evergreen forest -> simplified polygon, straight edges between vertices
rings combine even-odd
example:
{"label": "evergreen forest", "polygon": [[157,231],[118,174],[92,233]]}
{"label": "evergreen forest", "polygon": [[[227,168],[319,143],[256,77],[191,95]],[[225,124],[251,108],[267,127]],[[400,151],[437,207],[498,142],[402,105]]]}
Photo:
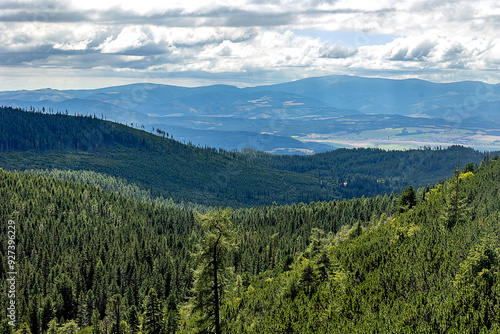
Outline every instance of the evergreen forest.
{"label": "evergreen forest", "polygon": [[[500,332],[500,158],[462,147],[388,152],[374,149],[338,150],[308,157],[276,156],[251,150],[231,152],[182,144],[175,140],[99,119],[95,116],[73,116],[4,108],[0,109],[0,236],[0,333],[396,333],[471,333]],[[14,327],[9,322],[10,292],[15,291]]]}
{"label": "evergreen forest", "polygon": [[411,185],[416,188],[434,184],[448,177],[458,163],[479,163],[485,158],[485,153],[459,146],[442,149],[424,148],[420,150],[396,151],[386,151],[378,149],[344,149],[308,156],[287,156],[273,155],[248,149],[239,152],[184,144],[172,139],[172,134],[160,129],[155,129],[154,134],[124,125],[102,120],[96,115],[72,116],[60,113],[52,113],[50,109],[28,111],[3,106],[0,110],[0,167],[9,170],[36,170],[91,171],[125,180],[156,197],[171,198],[177,203],[185,202],[211,206],[251,207],[261,205],[294,203],[365,197],[401,192]]}

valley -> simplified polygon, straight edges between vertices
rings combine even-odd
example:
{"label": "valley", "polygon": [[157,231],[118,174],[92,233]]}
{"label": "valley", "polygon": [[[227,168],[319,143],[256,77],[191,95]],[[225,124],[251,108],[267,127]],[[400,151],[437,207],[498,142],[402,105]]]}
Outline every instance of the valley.
{"label": "valley", "polygon": [[179,141],[228,150],[250,148],[268,152],[288,154],[309,154],[323,152],[340,147],[377,147],[387,149],[407,149],[425,146],[442,147],[462,145],[480,150],[492,151],[499,148],[497,134],[500,128],[498,113],[500,105],[500,86],[477,82],[434,83],[416,79],[396,80],[336,75],[299,80],[281,84],[241,88],[225,85],[217,85],[191,88],[144,83],[90,90],[63,90],[8,91],[0,92],[0,104],[29,110],[46,108],[63,114],[69,109],[72,114],[93,115],[155,133],[156,129],[166,130]]}
{"label": "valley", "polygon": [[[447,332],[492,332],[498,330],[500,307],[496,293],[500,288],[499,204],[497,194],[500,188],[499,129],[494,110],[478,104],[476,115],[433,114],[444,95],[436,95],[432,108],[424,103],[425,113],[410,110],[398,115],[392,107],[379,105],[381,113],[371,113],[377,103],[389,103],[385,97],[371,98],[370,113],[348,109],[324,91],[313,98],[303,86],[303,97],[293,90],[294,84],[258,90],[219,86],[192,89],[160,86],[113,87],[96,91],[42,91],[0,93],[1,97],[18,94],[13,104],[24,108],[0,106],[0,221],[16,223],[17,276],[15,317],[21,321],[13,328],[5,316],[0,322],[0,333],[91,333],[187,333],[202,332],[244,333]],[[0,279],[7,279],[7,237],[0,239]],[[496,92],[488,90],[487,107],[495,106]],[[397,99],[395,109],[414,101]],[[1,298],[0,308],[7,311],[7,299]],[[334,82],[353,78],[321,78]],[[412,87],[429,83],[408,81]],[[457,101],[457,92],[446,103]],[[352,93],[339,89],[339,96]]]}
{"label": "valley", "polygon": [[146,1],[6,0],[0,4],[0,334],[460,334],[500,334],[500,34],[500,0],[458,1],[338,1],[334,0]]}
{"label": "valley", "polygon": [[448,147],[454,145],[461,145],[474,148],[483,151],[496,151],[500,150],[500,129],[478,130],[465,128],[461,129],[455,129],[448,127],[424,126],[422,127],[389,128],[361,131],[358,133],[350,133],[343,131],[332,133],[313,133],[302,136],[293,136],[291,137],[305,143],[314,143],[331,145],[333,147],[368,147],[379,148],[389,150],[396,150],[415,149],[428,146],[431,147]]}

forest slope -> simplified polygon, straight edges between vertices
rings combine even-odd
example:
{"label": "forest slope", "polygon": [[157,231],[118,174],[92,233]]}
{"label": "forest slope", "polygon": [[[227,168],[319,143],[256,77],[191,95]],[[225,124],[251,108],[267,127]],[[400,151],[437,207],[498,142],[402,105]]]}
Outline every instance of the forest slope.
{"label": "forest slope", "polygon": [[271,273],[236,282],[229,292],[224,308],[224,319],[227,333],[344,333],[348,332],[365,333],[409,332],[434,333],[468,333],[499,332],[500,328],[500,229],[499,225],[500,209],[500,161],[497,156],[490,165],[483,163],[481,169],[472,171],[469,167],[461,173],[457,171],[454,177],[432,189],[416,204],[409,205],[408,197],[402,196],[396,216],[356,223],[352,228],[331,237],[318,230],[313,233],[309,247],[295,260],[288,270],[276,275]]}
{"label": "forest slope", "polygon": [[[109,332],[112,321],[110,309],[116,295],[120,295],[123,320],[136,332],[139,325],[147,328],[145,311],[151,297],[150,290],[154,289],[162,317],[160,326],[175,331],[181,305],[186,301],[191,288],[194,265],[191,255],[201,236],[192,211],[139,201],[84,184],[24,173],[0,170],[0,220],[6,224],[10,220],[15,222],[16,283],[16,308],[17,330],[23,322],[34,333],[46,332],[50,326],[57,328],[74,324],[80,328],[94,327],[93,333]],[[266,206],[235,210],[231,218],[241,237],[239,249],[228,257],[236,275],[255,275],[268,270],[281,270],[295,254],[306,249],[312,228],[319,228],[334,234],[344,226],[392,212],[396,198],[388,196],[370,198],[281,206]],[[9,273],[6,251],[9,239],[0,238],[0,280],[5,283]],[[0,298],[0,318],[5,319],[9,298]],[[3,296],[7,295],[7,284],[1,284],[0,292]],[[0,322],[0,332],[8,333],[6,324]]]}
{"label": "forest slope", "polygon": [[153,195],[173,198],[176,202],[185,201],[214,206],[233,206],[237,207],[276,203],[281,204],[360,197],[401,191],[409,185],[422,186],[435,183],[450,173],[459,161],[479,163],[485,154],[458,146],[443,150],[418,150],[390,152],[370,149],[341,150],[305,157],[274,156],[256,151],[234,152],[185,145],[169,138],[169,134],[160,129],[159,136],[122,125],[90,117],[76,117],[59,114],[47,114],[30,112],[9,108],[0,108],[0,167],[11,170],[48,169],[95,171],[124,179],[139,186]]}
{"label": "forest slope", "polygon": [[153,195],[175,198],[176,201],[191,201],[199,204],[245,206],[276,202],[283,203],[330,199],[334,197],[333,193],[321,188],[318,179],[309,175],[279,171],[265,166],[249,165],[233,156],[213,149],[198,148],[122,125],[97,119],[93,117],[77,117],[26,112],[9,108],[0,109],[0,166],[6,169],[51,169],[88,170],[104,173],[136,183],[151,191]]}

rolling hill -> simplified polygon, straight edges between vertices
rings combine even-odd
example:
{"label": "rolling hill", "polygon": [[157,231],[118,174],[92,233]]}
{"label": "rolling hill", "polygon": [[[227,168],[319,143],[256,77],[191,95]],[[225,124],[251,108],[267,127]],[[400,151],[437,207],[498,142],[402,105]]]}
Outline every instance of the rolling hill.
{"label": "rolling hill", "polygon": [[391,152],[375,149],[341,150],[304,157],[296,156],[274,156],[254,151],[232,152],[183,144],[168,137],[168,133],[163,133],[159,136],[127,126],[102,120],[94,116],[76,117],[63,114],[46,114],[9,108],[0,108],[0,167],[10,170],[51,169],[68,170],[88,170],[124,179],[148,191],[154,196],[172,197],[177,203],[183,201],[216,206],[248,206],[275,203],[281,204],[360,197],[401,191],[409,185],[423,186],[437,182],[448,175],[457,164],[471,162],[479,165],[485,154],[463,147],[456,147],[440,150],[413,150],[405,152]]}

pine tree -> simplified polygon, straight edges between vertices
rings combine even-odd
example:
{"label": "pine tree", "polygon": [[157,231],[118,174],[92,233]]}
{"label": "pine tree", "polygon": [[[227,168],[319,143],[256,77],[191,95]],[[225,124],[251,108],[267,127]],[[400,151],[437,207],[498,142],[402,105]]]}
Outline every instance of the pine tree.
{"label": "pine tree", "polygon": [[148,293],[144,301],[143,330],[145,334],[157,334],[161,332],[162,324],[162,311],[161,302],[154,288],[151,288]]}
{"label": "pine tree", "polygon": [[39,312],[41,301],[40,303],[40,298],[38,295],[34,295],[31,304],[28,311],[30,319],[30,329],[32,333],[39,333],[41,328],[40,317],[40,312]]}
{"label": "pine tree", "polygon": [[401,195],[399,199],[398,210],[399,214],[407,211],[416,205],[416,193],[413,187],[414,186],[409,185]]}
{"label": "pine tree", "polygon": [[18,334],[30,334],[32,333],[27,323],[22,323],[20,327],[15,333]]}
{"label": "pine tree", "polygon": [[168,298],[165,304],[166,304],[164,309],[165,329],[165,333],[170,334],[176,333],[178,325],[179,314],[175,298],[173,294],[171,294]]}
{"label": "pine tree", "polygon": [[0,334],[13,334],[14,332],[14,327],[8,324],[8,319],[6,318],[1,321],[0,322]]}
{"label": "pine tree", "polygon": [[83,328],[87,326],[90,319],[87,318],[87,310],[86,297],[83,291],[81,291],[78,299],[77,318],[77,322],[78,326]]}
{"label": "pine tree", "polygon": [[59,332],[57,319],[55,318],[48,323],[48,327],[47,334],[57,334]]}
{"label": "pine tree", "polygon": [[193,289],[194,296],[190,299],[191,314],[197,319],[196,324],[199,332],[221,334],[220,309],[221,302],[223,295],[227,269],[225,266],[225,260],[228,252],[236,247],[236,234],[230,219],[231,215],[231,211],[229,208],[225,210],[211,211],[205,214],[197,214],[196,219],[201,226],[204,232],[203,238],[198,245],[198,251],[195,255],[195,260],[198,265],[194,274],[195,278]]}
{"label": "pine tree", "polygon": [[102,330],[101,329],[101,323],[99,311],[96,309],[94,309],[92,315],[91,321],[92,327],[92,334],[101,334]]}
{"label": "pine tree", "polygon": [[121,331],[120,325],[124,317],[124,307],[121,294],[114,294],[109,300],[107,306],[106,312],[108,320],[111,322],[111,333],[122,334]]}
{"label": "pine tree", "polygon": [[92,324],[91,323],[92,315],[95,308],[95,300],[94,295],[92,290],[89,290],[86,295],[85,300],[87,315],[86,313],[87,326]]}
{"label": "pine tree", "polygon": [[130,327],[130,332],[133,334],[137,333],[139,330],[139,318],[136,306],[134,305],[132,305],[128,311],[128,317],[127,315],[129,325]]}
{"label": "pine tree", "polygon": [[458,167],[454,170],[454,176],[452,180],[448,183],[448,194],[446,198],[446,204],[445,211],[443,215],[443,218],[445,222],[445,226],[449,229],[464,221],[465,221],[466,207],[466,200],[463,194],[462,189],[462,180],[460,176],[460,171]]}
{"label": "pine tree", "polygon": [[77,334],[80,330],[78,326],[74,320],[70,320],[64,324],[59,330],[59,333],[64,334]]}
{"label": "pine tree", "polygon": [[53,301],[51,297],[47,295],[42,301],[41,307],[39,311],[41,323],[41,327],[42,331],[43,332],[47,331],[49,326],[49,322],[55,317],[56,313]]}

